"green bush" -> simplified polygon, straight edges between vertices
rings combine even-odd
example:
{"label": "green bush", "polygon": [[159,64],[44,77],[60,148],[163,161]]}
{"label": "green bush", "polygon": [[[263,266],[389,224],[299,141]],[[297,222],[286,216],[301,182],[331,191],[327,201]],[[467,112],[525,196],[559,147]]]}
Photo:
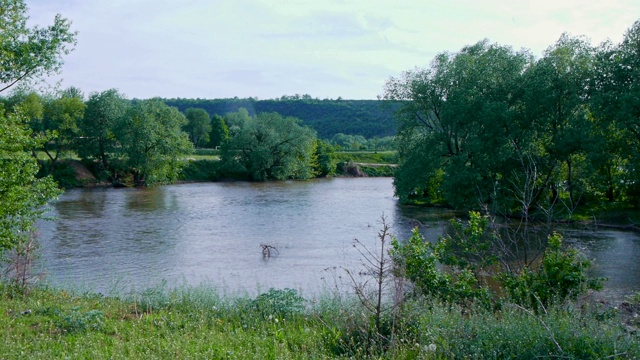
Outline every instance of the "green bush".
{"label": "green bush", "polygon": [[288,288],[282,289],[275,289],[271,288],[268,292],[260,294],[251,302],[250,306],[264,316],[269,318],[276,317],[287,317],[300,314],[305,310],[305,299],[298,295],[296,290]]}
{"label": "green bush", "polygon": [[489,289],[481,285],[476,276],[468,267],[459,268],[452,272],[443,271],[441,267],[446,241],[442,238],[436,244],[427,243],[416,227],[407,241],[401,243],[396,238],[392,242],[392,248],[390,253],[397,267],[397,275],[405,278],[411,281],[419,293],[447,303],[456,303],[470,306],[474,303],[479,302],[485,304],[489,304],[490,294]]}
{"label": "green bush", "polygon": [[588,277],[586,272],[591,265],[590,261],[580,256],[576,249],[562,250],[562,236],[556,232],[548,237],[548,247],[544,254],[541,264],[532,269],[526,267],[516,274],[510,273],[501,274],[500,278],[505,289],[512,300],[521,305],[536,308],[540,306],[548,306],[553,302],[563,302],[569,299],[575,299],[590,289],[597,290],[602,288],[603,279],[592,279]]}
{"label": "green bush", "polygon": [[186,181],[214,181],[220,179],[220,162],[216,160],[191,160],[186,163],[182,170],[181,180]]}

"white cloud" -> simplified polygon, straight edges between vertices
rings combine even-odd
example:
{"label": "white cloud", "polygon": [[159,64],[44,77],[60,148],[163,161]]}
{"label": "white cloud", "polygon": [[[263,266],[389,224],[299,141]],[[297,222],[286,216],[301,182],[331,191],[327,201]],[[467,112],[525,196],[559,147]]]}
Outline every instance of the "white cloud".
{"label": "white cloud", "polygon": [[513,1],[416,1],[409,0],[385,1],[328,1],[260,0],[238,1],[98,0],[92,1],[70,0],[63,1],[27,0],[33,24],[47,25],[58,11],[71,20],[79,33],[77,50],[67,57],[63,72],[64,86],[77,86],[88,92],[116,87],[130,97],[211,97],[256,96],[260,98],[278,97],[283,94],[306,93],[319,97],[373,98],[380,93],[387,78],[417,66],[427,66],[434,55],[443,51],[454,51],[485,38],[517,49],[529,48],[538,56],[564,32],[591,37],[594,45],[609,38],[615,42],[620,41],[626,29],[640,17],[640,2],[627,0],[588,2],[575,0]]}

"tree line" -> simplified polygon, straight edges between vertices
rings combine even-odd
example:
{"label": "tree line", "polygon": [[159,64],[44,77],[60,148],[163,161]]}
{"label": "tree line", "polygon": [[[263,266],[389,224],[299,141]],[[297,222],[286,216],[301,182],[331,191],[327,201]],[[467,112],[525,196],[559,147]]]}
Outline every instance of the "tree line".
{"label": "tree line", "polygon": [[456,53],[443,52],[437,55],[428,67],[408,71],[386,83],[384,97],[400,104],[398,141],[400,164],[394,180],[397,195],[404,202],[418,201],[433,204],[444,204],[463,209],[487,208],[506,214],[529,214],[533,211],[548,211],[555,203],[571,213],[586,205],[618,202],[640,206],[640,58],[640,20],[626,32],[622,43],[606,42],[594,47],[585,37],[564,34],[537,59],[527,50],[514,51],[511,47],[483,41],[465,47]]}
{"label": "tree line", "polygon": [[[301,120],[273,112],[251,115],[244,107],[235,112],[211,116],[202,108],[189,108],[181,113],[176,107],[168,106],[162,99],[130,100],[115,89],[90,94],[86,102],[80,89],[72,87],[54,94],[44,95],[19,89],[0,101],[7,111],[20,114],[25,118],[32,137],[42,140],[29,150],[35,158],[40,151],[48,158],[47,173],[54,173],[63,159],[78,156],[99,179],[126,186],[150,185],[175,181],[195,147],[212,147],[220,150],[220,164],[205,163],[216,167],[217,176],[262,181],[272,179],[304,179],[332,174],[337,169],[333,154],[337,147],[318,139],[314,130],[301,124]],[[348,140],[350,148],[360,150],[367,144],[367,140],[345,135],[339,138]],[[382,148],[386,143],[379,141],[375,145]]]}
{"label": "tree line", "polygon": [[318,137],[327,140],[340,133],[347,135],[360,136],[369,139],[377,137],[381,138],[396,135],[396,121],[394,117],[395,105],[387,101],[373,100],[315,99],[308,95],[299,95],[297,96],[283,96],[277,99],[261,100],[253,98],[242,99],[238,98],[226,99],[164,99],[165,103],[184,111],[189,108],[200,108],[212,115],[217,114],[223,116],[229,113],[236,112],[242,108],[246,109],[252,116],[262,112],[276,112],[285,116],[295,117],[301,119],[303,124],[316,130]]}

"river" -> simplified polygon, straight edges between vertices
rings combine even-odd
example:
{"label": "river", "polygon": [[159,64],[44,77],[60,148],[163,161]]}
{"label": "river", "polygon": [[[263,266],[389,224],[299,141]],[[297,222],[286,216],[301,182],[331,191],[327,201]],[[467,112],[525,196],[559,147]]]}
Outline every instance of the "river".
{"label": "river", "polygon": [[[256,183],[232,182],[184,184],[142,189],[75,189],[67,191],[51,207],[49,215],[55,219],[38,223],[42,247],[42,261],[50,285],[61,287],[72,287],[109,294],[143,290],[165,282],[170,286],[207,284],[218,288],[224,293],[255,293],[272,288],[296,288],[304,294],[313,294],[332,289],[344,279],[344,269],[361,269],[361,256],[353,246],[354,238],[373,248],[383,215],[398,238],[406,238],[417,220],[425,224],[423,232],[428,239],[436,240],[444,222],[453,216],[450,211],[401,206],[393,195],[392,178],[330,178],[317,180]],[[593,275],[609,277],[605,292],[617,299],[640,287],[640,238],[637,234],[618,231],[595,231],[567,230],[568,240],[594,259]],[[277,248],[269,259],[262,255],[261,243]]]}

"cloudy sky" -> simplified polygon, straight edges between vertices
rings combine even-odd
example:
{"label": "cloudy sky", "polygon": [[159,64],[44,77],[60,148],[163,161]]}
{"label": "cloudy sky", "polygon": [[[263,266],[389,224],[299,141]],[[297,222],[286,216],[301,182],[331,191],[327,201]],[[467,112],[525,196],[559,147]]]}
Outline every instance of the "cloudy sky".
{"label": "cloudy sky", "polygon": [[589,37],[594,45],[606,40],[620,42],[625,32],[640,16],[640,0],[554,0],[525,1],[515,0],[398,0],[390,1],[366,0],[25,0],[30,9],[30,25],[49,25],[57,12],[71,20],[73,29],[79,32],[76,50],[66,57],[62,75],[62,87],[77,86],[87,93],[116,88],[130,98],[171,97],[196,98],[253,97],[266,99],[295,94],[307,94],[320,98],[373,99],[382,92],[385,80],[415,67],[426,67],[437,52],[454,51],[485,38],[516,49],[527,48],[538,57],[564,33]]}

